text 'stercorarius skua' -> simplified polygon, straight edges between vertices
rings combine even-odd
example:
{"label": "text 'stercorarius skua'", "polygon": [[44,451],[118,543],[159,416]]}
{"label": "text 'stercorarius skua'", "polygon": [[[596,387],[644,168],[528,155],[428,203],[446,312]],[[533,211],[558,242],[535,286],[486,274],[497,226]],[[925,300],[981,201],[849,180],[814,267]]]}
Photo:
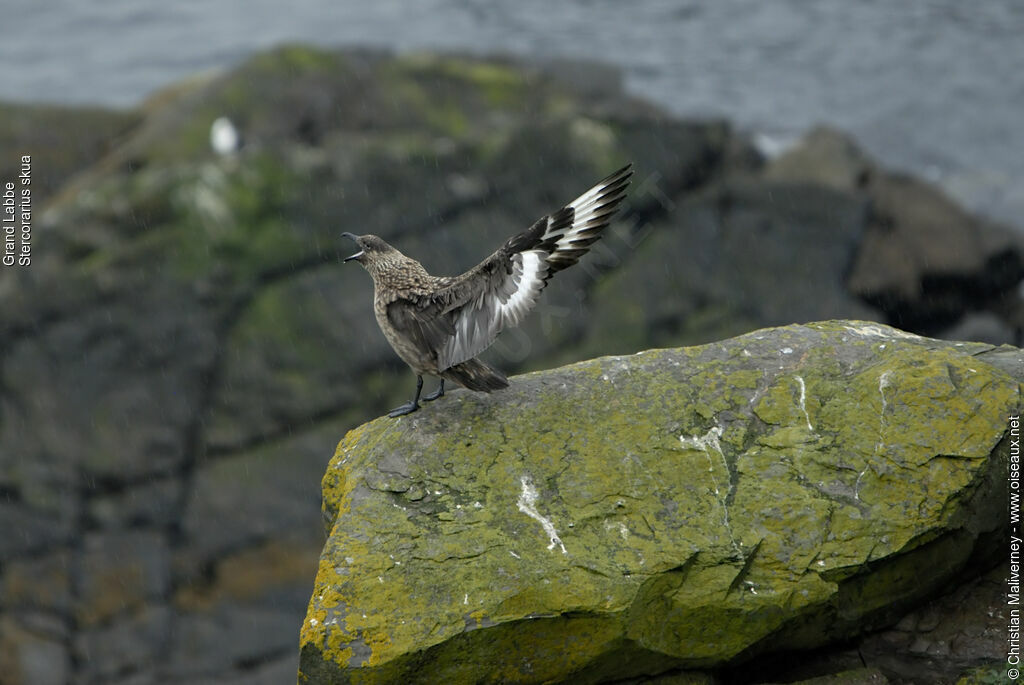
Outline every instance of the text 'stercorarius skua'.
{"label": "text 'stercorarius skua'", "polygon": [[509,240],[483,262],[458,277],[431,277],[419,262],[408,257],[375,235],[341,234],[357,243],[360,251],[344,259],[359,261],[372,277],[374,285],[374,310],[379,326],[395,351],[417,374],[416,397],[388,414],[393,418],[418,410],[424,374],[440,376],[440,387],[422,400],[431,401],[443,396],[445,379],[475,391],[489,392],[509,386],[506,375],[476,357],[491,345],[503,328],[517,326],[536,303],[543,288],[555,273],[576,263],[601,236],[626,193],[632,172],[630,164],[607,177],[568,205],[537,222]]}

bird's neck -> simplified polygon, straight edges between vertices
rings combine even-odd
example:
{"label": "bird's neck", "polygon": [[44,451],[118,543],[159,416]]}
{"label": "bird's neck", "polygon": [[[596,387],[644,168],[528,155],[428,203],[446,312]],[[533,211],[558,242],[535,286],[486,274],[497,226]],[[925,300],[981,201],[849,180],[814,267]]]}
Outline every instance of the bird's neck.
{"label": "bird's neck", "polygon": [[397,254],[367,265],[367,269],[373,279],[376,288],[401,289],[421,287],[431,278],[419,262],[400,254]]}

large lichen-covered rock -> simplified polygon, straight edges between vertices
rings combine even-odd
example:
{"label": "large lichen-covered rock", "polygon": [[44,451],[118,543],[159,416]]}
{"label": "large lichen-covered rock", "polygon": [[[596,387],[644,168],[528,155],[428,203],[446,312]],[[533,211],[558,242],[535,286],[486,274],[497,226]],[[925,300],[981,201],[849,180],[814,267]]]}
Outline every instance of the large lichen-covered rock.
{"label": "large lichen-covered rock", "polygon": [[702,347],[646,351],[630,357],[607,357],[516,378],[509,390],[487,396],[457,391],[403,420],[382,418],[347,433],[322,480],[328,536],[301,636],[300,682],[598,682],[680,669],[712,670],[766,651],[814,647],[884,625],[937,589],[997,553],[993,541],[1003,528],[1007,417],[1019,412],[1022,353],[1017,349],[925,339],[872,323],[838,321],[760,331]]}

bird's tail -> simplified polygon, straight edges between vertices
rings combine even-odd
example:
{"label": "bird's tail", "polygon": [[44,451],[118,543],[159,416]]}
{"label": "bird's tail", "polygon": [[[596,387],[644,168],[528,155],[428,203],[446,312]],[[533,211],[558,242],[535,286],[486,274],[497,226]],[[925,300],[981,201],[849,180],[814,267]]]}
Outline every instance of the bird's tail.
{"label": "bird's tail", "polygon": [[445,369],[440,375],[445,379],[455,382],[468,389],[483,392],[490,392],[508,387],[509,383],[505,375],[500,371],[479,360],[474,358]]}

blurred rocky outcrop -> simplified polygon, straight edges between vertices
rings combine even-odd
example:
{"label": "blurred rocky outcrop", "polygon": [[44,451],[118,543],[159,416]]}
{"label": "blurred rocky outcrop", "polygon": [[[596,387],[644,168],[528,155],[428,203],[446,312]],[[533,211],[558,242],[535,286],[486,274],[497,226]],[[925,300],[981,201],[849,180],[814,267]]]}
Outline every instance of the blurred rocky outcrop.
{"label": "blurred rocky outcrop", "polygon": [[[282,682],[295,677],[295,642],[321,547],[319,481],[330,450],[344,432],[406,398],[411,380],[375,329],[366,274],[338,263],[341,231],[380,233],[438,273],[453,273],[480,259],[506,238],[628,160],[638,169],[628,211],[581,266],[562,275],[525,328],[502,337],[491,356],[507,371],[531,370],[598,355],[705,342],[770,325],[834,317],[885,319],[895,308],[850,286],[877,213],[863,190],[767,174],[756,150],[723,121],[680,121],[623,94],[614,70],[571,63],[540,65],[461,57],[324,51],[293,46],[258,55],[230,72],[193,79],[155,95],[134,113],[4,107],[0,150],[33,154],[35,177],[46,191],[36,195],[33,266],[0,270],[0,666],[6,683]],[[1009,319],[989,302],[1013,300],[1020,248],[985,237],[997,257],[975,259],[979,269],[1002,264],[1000,279],[968,278],[1000,332]],[[217,155],[210,148],[210,124],[222,115],[235,123],[246,143],[236,154]],[[962,298],[955,304],[970,316],[973,304]]]}
{"label": "blurred rocky outcrop", "polygon": [[936,187],[908,175],[884,170],[863,154],[849,137],[833,129],[819,128],[810,132],[796,147],[772,162],[765,170],[765,178],[828,186],[868,201],[864,234],[847,279],[847,287],[854,296],[880,309],[890,322],[921,333],[939,334],[981,312],[992,311],[1001,315],[1002,331],[962,322],[966,330],[950,333],[983,333],[989,342],[1005,342],[994,338],[1019,338],[1024,319],[1017,287],[1022,278],[1021,233],[966,212]]}
{"label": "blurred rocky outcrop", "polygon": [[42,204],[76,174],[93,166],[116,148],[143,121],[144,113],[136,111],[115,111],[96,108],[0,103],[0,179],[11,182],[19,177],[21,156],[29,155],[36,170],[31,187],[35,203]]}

